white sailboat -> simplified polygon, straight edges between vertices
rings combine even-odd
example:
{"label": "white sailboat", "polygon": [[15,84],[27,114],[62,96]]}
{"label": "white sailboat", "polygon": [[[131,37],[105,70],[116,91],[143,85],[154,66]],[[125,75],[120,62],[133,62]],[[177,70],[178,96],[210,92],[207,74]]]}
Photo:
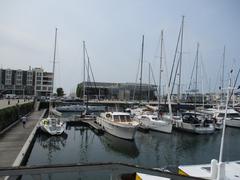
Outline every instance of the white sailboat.
{"label": "white sailboat", "polygon": [[[158,101],[158,107],[157,114],[159,115],[145,114],[140,116],[139,115],[137,119],[139,120],[140,126],[141,127],[145,129],[146,128],[148,129],[157,131],[167,133],[171,133],[172,131],[172,127],[171,118],[168,118],[164,116],[160,116],[160,108],[161,90],[161,83],[162,75],[161,77],[162,71],[162,55],[163,37],[163,31],[161,31],[161,44],[160,67],[159,81]],[[170,109],[170,113],[171,115],[171,111]],[[169,91],[168,94],[169,96]],[[170,103],[169,101],[168,103]]]}
{"label": "white sailboat", "polygon": [[198,61],[199,43],[197,43],[196,59],[195,61],[193,71],[195,67],[196,78],[195,87],[196,88],[192,91],[195,93],[195,111],[191,112],[182,113],[181,118],[177,119],[174,119],[174,122],[175,128],[185,131],[194,133],[199,134],[210,134],[214,132],[215,130],[213,123],[209,117],[202,114],[196,112],[196,97],[197,87],[198,81],[197,83],[198,67]]}
{"label": "white sailboat", "polygon": [[54,52],[53,69],[53,79],[52,84],[53,82],[52,88],[52,92],[50,95],[49,106],[49,113],[47,118],[43,118],[39,123],[39,126],[42,131],[47,133],[51,135],[59,135],[63,133],[66,127],[66,123],[65,123],[60,119],[61,113],[57,111],[57,110],[52,107],[51,99],[51,95],[53,94],[54,80],[55,62],[56,56],[56,52],[57,34],[57,29],[56,27],[55,34],[55,39]]}

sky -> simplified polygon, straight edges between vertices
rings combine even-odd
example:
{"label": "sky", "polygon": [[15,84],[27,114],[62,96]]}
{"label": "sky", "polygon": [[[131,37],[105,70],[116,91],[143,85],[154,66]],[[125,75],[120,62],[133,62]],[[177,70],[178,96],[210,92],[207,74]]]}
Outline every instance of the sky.
{"label": "sky", "polygon": [[196,52],[197,41],[200,45],[199,56],[205,67],[200,76],[201,82],[205,90],[216,90],[220,83],[220,73],[224,46],[226,46],[225,75],[225,85],[227,84],[229,71],[233,69],[234,78],[240,66],[240,10],[240,0],[234,0],[129,0],[43,0],[39,1],[33,0],[0,0],[0,63],[2,68],[21,69],[27,69],[31,67],[41,67],[48,71],[52,71],[54,39],[54,33],[56,26],[58,30],[58,35],[55,80],[55,87],[62,87],[66,93],[74,91],[78,83],[83,80],[83,57],[82,42],[85,41],[96,82],[135,82],[141,50],[142,34],[145,38],[144,51],[143,82],[148,83],[148,62],[152,65],[156,81],[158,81],[159,72],[160,36],[161,30],[164,30],[164,77],[163,84],[167,82],[173,58],[182,17],[185,16],[183,45],[182,86],[183,92],[189,83]]}

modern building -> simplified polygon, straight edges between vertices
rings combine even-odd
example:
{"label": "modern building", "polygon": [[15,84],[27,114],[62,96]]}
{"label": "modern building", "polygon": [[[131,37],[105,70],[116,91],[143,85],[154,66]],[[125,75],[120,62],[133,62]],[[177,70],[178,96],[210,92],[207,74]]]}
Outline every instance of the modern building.
{"label": "modern building", "polygon": [[[157,86],[155,85],[142,84],[141,89],[139,84],[133,83],[117,83],[97,82],[85,82],[85,99],[87,95],[89,99],[98,99],[119,100],[147,100],[156,100],[157,98]],[[83,82],[78,85],[79,92],[78,96],[83,97]]]}
{"label": "modern building", "polygon": [[7,69],[0,69],[0,94],[13,94],[25,96],[26,95],[44,96],[48,96],[52,91],[52,86],[53,74],[48,72],[43,72],[45,71],[41,68],[37,68],[33,69],[29,68],[29,70],[25,70],[17,69],[19,70]]}
{"label": "modern building", "polygon": [[34,95],[37,96],[48,96],[52,93],[53,83],[53,73],[49,72],[43,72],[45,71],[41,68],[35,68],[34,70],[35,74],[35,78]]}

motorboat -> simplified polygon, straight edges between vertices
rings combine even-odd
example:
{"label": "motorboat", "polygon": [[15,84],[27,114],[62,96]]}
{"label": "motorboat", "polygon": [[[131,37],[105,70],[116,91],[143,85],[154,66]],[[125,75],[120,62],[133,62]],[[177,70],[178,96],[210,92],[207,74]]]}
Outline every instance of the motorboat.
{"label": "motorboat", "polygon": [[166,133],[171,133],[172,131],[172,123],[170,118],[165,118],[165,116],[161,116],[159,117],[155,115],[140,115],[142,116],[138,116],[139,124],[140,122],[139,126],[145,128],[152,130],[158,131]]}
{"label": "motorboat", "polygon": [[[237,111],[231,108],[228,108],[227,111],[227,116],[225,122],[226,120],[226,126],[236,127],[240,127],[240,113]],[[217,122],[221,123],[221,125],[224,118],[225,110],[215,110],[217,111],[213,112],[213,118],[215,118]]]}
{"label": "motorboat", "polygon": [[[225,109],[221,106],[217,107],[219,108],[212,108],[206,109],[202,111],[201,112],[205,113],[203,114],[211,115],[213,119],[214,120],[216,125],[216,129],[222,129],[222,124],[225,112]],[[227,111],[226,126],[236,127],[240,127],[240,113],[232,108],[228,106]]]}
{"label": "motorboat", "polygon": [[100,116],[97,117],[96,121],[103,129],[105,131],[117,137],[129,140],[133,140],[135,135],[136,129],[139,123],[132,118],[131,118],[129,113],[119,112],[104,112],[106,113],[101,113]]}
{"label": "motorboat", "polygon": [[205,115],[199,113],[193,112],[185,112],[184,114],[183,112],[181,118],[173,119],[174,127],[181,130],[198,134],[210,134],[214,132],[215,130],[212,120],[208,119],[207,118]]}
{"label": "motorboat", "polygon": [[56,108],[58,111],[63,112],[80,112],[85,110],[85,106],[81,105],[69,105],[67,106],[60,106]]}

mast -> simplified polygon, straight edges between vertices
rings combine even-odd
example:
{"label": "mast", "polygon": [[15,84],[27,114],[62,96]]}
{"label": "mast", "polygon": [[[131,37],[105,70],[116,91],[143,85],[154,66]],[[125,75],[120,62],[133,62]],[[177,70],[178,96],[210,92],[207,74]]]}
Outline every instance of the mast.
{"label": "mast", "polygon": [[224,45],[223,57],[223,61],[222,64],[223,62],[222,67],[223,65],[222,70],[222,76],[221,81],[222,79],[221,86],[221,103],[223,103],[224,89],[223,91],[224,87],[224,72],[225,58],[225,47]]}
{"label": "mast", "polygon": [[85,41],[83,41],[83,103],[85,100]]}
{"label": "mast", "polygon": [[150,76],[151,70],[151,66],[149,62],[149,68],[148,81],[148,103],[150,100],[150,82],[151,84],[150,80],[151,82],[151,74]]}
{"label": "mast", "polygon": [[195,92],[194,90],[195,94],[195,101],[194,99],[195,103],[194,102],[195,109],[195,114],[196,112],[196,100],[197,90],[198,78],[197,80],[198,76],[198,61],[199,47],[199,43],[197,43],[197,47],[196,58],[196,69],[195,76],[196,80],[195,85]]}
{"label": "mast", "polygon": [[140,77],[140,97],[139,102],[141,102],[142,98],[142,75],[143,71],[142,73],[143,63],[143,58],[144,44],[144,34],[142,37],[142,43],[141,58],[141,62]]}
{"label": "mast", "polygon": [[54,49],[54,53],[53,66],[53,72],[52,70],[53,76],[53,80],[52,91],[52,95],[54,91],[54,81],[55,67],[56,56],[56,52],[57,38],[57,30],[58,30],[56,27],[55,32],[55,36]]}
{"label": "mast", "polygon": [[179,69],[179,76],[178,91],[178,103],[180,103],[181,95],[181,76],[182,62],[182,56],[183,42],[183,35],[184,21],[184,16],[182,16],[182,20],[181,33],[181,39],[180,50]]}
{"label": "mast", "polygon": [[[230,94],[229,93],[231,92],[229,92],[231,88],[232,87],[228,87],[227,90],[227,96],[225,109],[225,113],[223,121],[223,127],[221,141],[220,150],[219,159],[219,163],[223,162],[222,161],[223,151],[224,142],[225,130],[226,122],[227,114],[227,110],[229,99]],[[232,75],[232,70],[230,73],[230,80]],[[229,84],[230,86],[230,83]]]}
{"label": "mast", "polygon": [[54,50],[53,63],[52,78],[52,92],[50,93],[49,106],[49,116],[51,112],[50,113],[51,105],[51,96],[53,96],[54,90],[54,82],[55,68],[56,54],[56,50],[57,46],[56,48],[57,42],[57,33],[58,29],[56,27],[55,30],[55,35],[54,46]]}
{"label": "mast", "polygon": [[161,32],[161,43],[160,58],[160,65],[159,80],[159,84],[158,91],[159,89],[158,96],[158,119],[159,117],[160,110],[161,96],[161,84],[162,74],[161,76],[162,72],[162,60],[163,56],[162,58],[163,52],[162,54],[163,40],[163,29]]}

